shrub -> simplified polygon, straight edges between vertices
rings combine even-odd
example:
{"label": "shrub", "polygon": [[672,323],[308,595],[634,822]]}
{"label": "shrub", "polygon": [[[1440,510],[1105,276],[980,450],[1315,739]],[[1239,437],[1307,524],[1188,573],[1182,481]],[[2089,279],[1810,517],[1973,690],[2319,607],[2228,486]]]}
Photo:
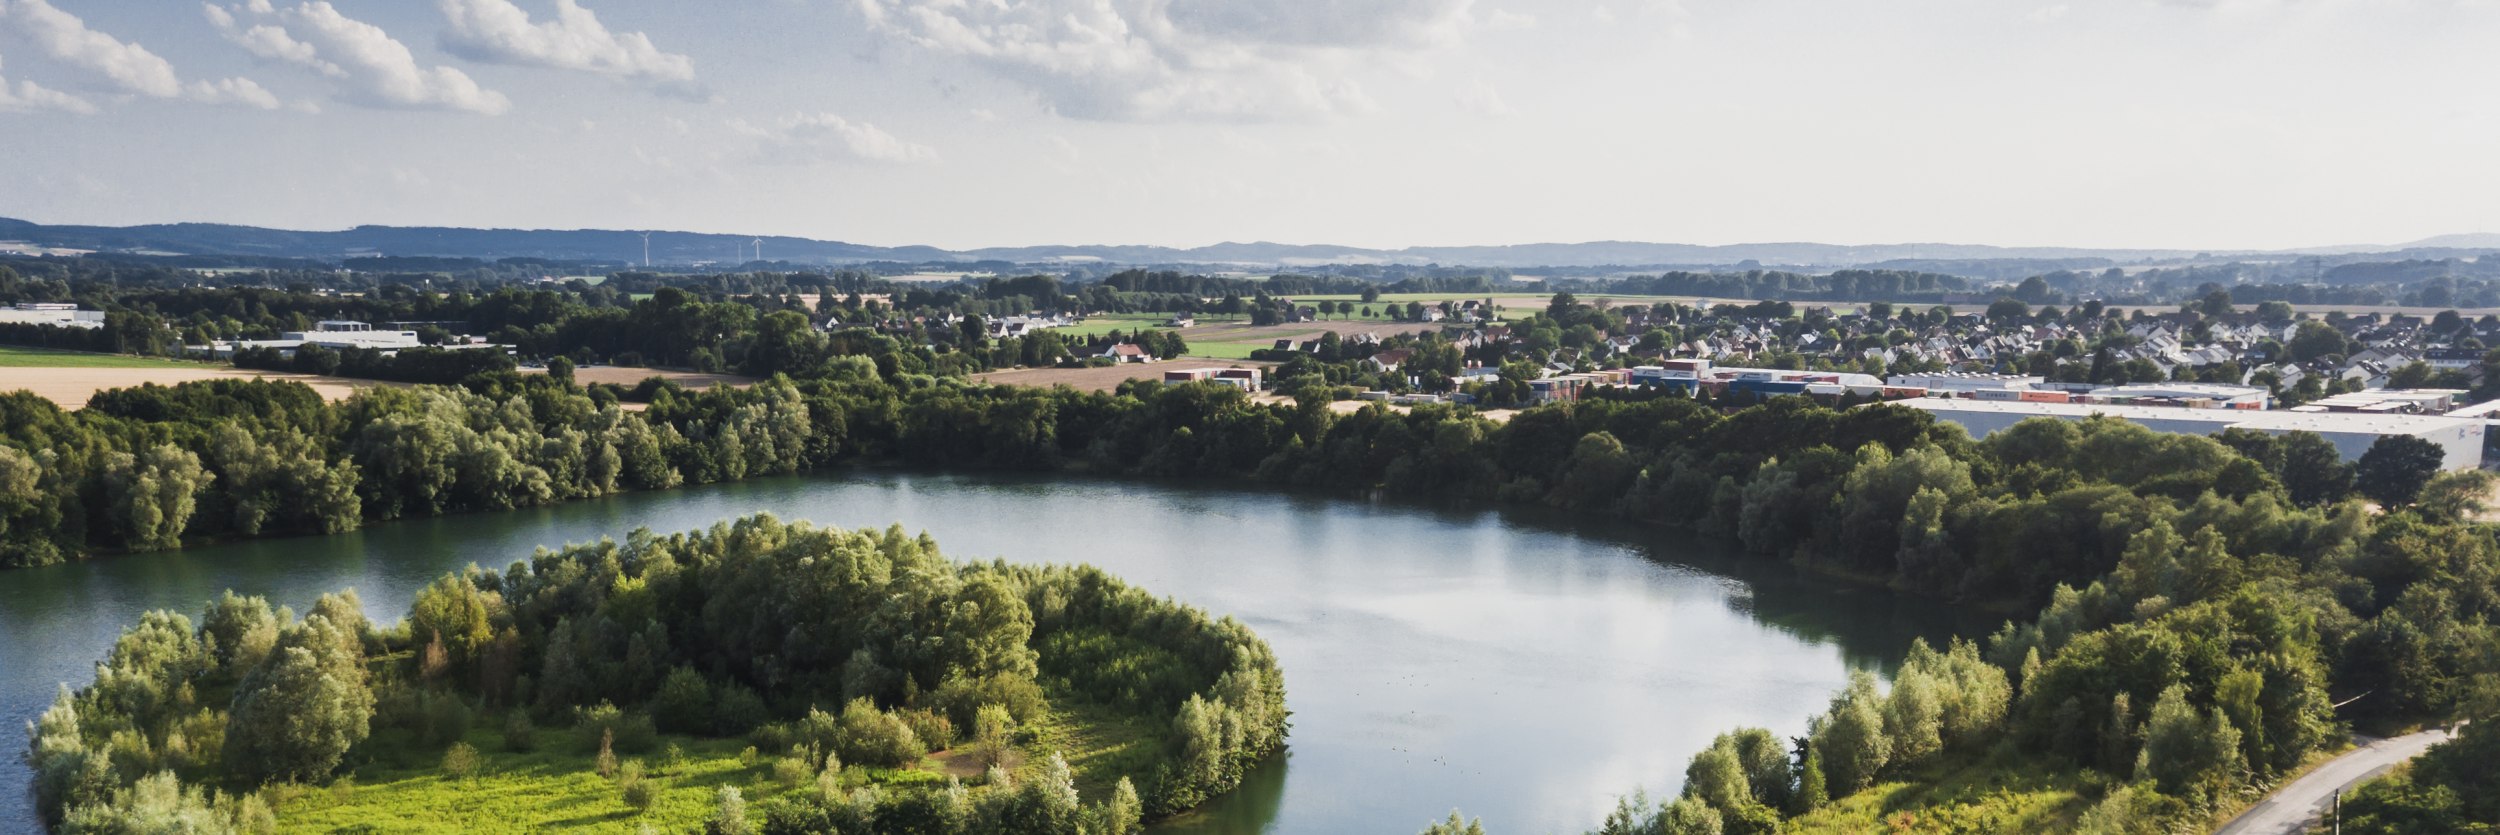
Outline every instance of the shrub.
{"label": "shrub", "polygon": [[525,710],[515,709],[507,714],[503,729],[503,741],[507,750],[514,752],[528,752],[534,749],[536,744],[535,726]]}
{"label": "shrub", "polygon": [[775,760],[772,770],[773,780],[786,788],[795,788],[805,784],[815,775],[806,758],[795,754]]}
{"label": "shrub", "polygon": [[441,768],[446,778],[458,780],[465,780],[473,778],[480,768],[481,757],[479,751],[473,746],[465,742],[458,742],[450,746],[443,757]]}
{"label": "shrub", "polygon": [[943,749],[951,746],[955,738],[954,725],[946,716],[935,711],[924,708],[901,712],[900,717],[926,748]]}
{"label": "shrub", "polygon": [[727,736],[744,734],[768,721],[770,714],[760,696],[753,690],[731,682],[716,688],[712,713],[715,733]]}
{"label": "shrub", "polygon": [[638,813],[647,810],[657,799],[658,785],[647,777],[645,765],[641,760],[632,760],[623,764],[617,778],[621,798],[624,804]]}
{"label": "shrub", "polygon": [[925,753],[925,748],[909,726],[892,714],[877,710],[869,700],[862,698],[847,703],[840,718],[839,740],[835,748],[844,761],[886,767],[901,767],[917,762]]}
{"label": "shrub", "polygon": [[576,730],[579,741],[586,751],[596,745],[607,744],[629,753],[646,753],[657,745],[658,736],[649,716],[639,712],[622,710],[610,703],[603,702],[594,707],[576,708]]}
{"label": "shrub", "polygon": [[654,701],[653,713],[660,729],[673,733],[688,734],[704,733],[714,727],[712,708],[713,697],[711,689],[701,676],[689,667],[678,667],[665,678]]}

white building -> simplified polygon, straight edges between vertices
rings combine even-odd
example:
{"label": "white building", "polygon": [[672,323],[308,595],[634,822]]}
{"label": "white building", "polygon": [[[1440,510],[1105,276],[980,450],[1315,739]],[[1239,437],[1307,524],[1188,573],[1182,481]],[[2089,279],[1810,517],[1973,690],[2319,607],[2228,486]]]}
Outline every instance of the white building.
{"label": "white building", "polygon": [[2443,416],[2160,407],[1932,399],[1897,400],[1894,405],[1926,410],[1940,419],[1960,425],[1977,438],[2002,430],[2026,419],[2043,417],[2077,421],[2097,414],[2125,420],[2158,432],[2209,435],[2231,428],[2249,429],[2278,435],[2301,430],[2318,434],[2334,446],[2345,461],[2355,461],[2383,436],[2410,435],[2428,440],[2444,449],[2443,469],[2470,469],[2480,467],[2486,424],[2484,420]]}
{"label": "white building", "polygon": [[92,329],[103,327],[105,314],[100,311],[79,310],[75,304],[61,303],[20,303],[9,309],[0,309],[0,324],[23,324]]}
{"label": "white building", "polygon": [[375,330],[367,323],[348,320],[325,320],[317,323],[314,331],[284,332],[279,339],[219,341],[209,346],[210,355],[219,358],[231,357],[238,350],[258,348],[273,348],[290,357],[301,346],[313,345],[333,350],[357,348],[393,353],[397,350],[422,347],[416,331]]}

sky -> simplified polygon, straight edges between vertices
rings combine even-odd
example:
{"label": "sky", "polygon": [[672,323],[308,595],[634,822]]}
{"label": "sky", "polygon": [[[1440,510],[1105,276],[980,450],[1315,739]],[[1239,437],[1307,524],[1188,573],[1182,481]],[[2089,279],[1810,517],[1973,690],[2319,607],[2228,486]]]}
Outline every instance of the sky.
{"label": "sky", "polygon": [[2242,249],[2401,242],[2439,234],[2500,231],[2499,0],[722,0],[705,3],[575,0],[0,0],[0,215],[50,223],[222,222],[317,230],[364,224],[653,229],[802,236],[883,245],[1200,244],[1258,240],[1382,247],[1622,240],[1711,244],[1788,241]]}

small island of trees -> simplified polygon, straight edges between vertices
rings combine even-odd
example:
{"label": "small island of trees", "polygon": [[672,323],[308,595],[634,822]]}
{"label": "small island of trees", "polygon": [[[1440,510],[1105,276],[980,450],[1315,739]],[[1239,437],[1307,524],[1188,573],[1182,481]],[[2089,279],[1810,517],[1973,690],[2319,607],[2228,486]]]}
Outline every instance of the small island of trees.
{"label": "small island of trees", "polygon": [[[951,563],[924,534],[824,529],[761,515],[673,536],[649,533],[541,553],[506,569],[449,573],[419,593],[402,623],[370,624],[352,590],[323,597],[301,617],[264,599],[226,594],[194,621],[176,612],[152,611],[124,632],[86,689],[63,692],[35,725],[30,753],[40,814],[60,832],[264,832],[300,815],[312,825],[392,819],[456,830],[480,824],[474,815],[589,814],[563,820],[737,833],[1129,833],[1235,787],[1246,770],[1281,749],[1287,728],[1281,673],[1267,644],[1239,623],[1149,595],[1091,567]],[[485,818],[500,827],[559,822]]]}

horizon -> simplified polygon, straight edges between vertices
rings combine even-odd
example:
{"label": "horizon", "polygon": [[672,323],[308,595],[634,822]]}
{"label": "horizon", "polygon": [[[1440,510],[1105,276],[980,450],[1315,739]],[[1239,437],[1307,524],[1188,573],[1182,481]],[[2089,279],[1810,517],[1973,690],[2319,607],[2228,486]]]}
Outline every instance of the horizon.
{"label": "horizon", "polygon": [[338,233],[363,228],[421,229],[428,228],[535,233],[614,232],[793,239],[884,248],[930,247],[956,253],[1011,249],[1084,248],[1154,248],[1188,251],[1224,246],[1329,247],[1386,252],[1441,249],[1492,249],[1543,246],[1642,245],[1724,248],[1767,246],[1821,246],[1850,248],[1937,246],[1946,247],[1980,247],[2009,250],[2066,250],[2120,252],[2170,252],[2208,254],[2288,254],[2326,250],[2358,252],[2377,247],[2393,251],[2421,247],[2488,248],[2483,246],[2435,243],[2445,238],[2500,237],[2500,232],[2465,231],[2438,233],[2391,241],[2349,241],[2338,243],[2309,243],[2277,248],[2229,247],[2111,246],[2046,243],[2006,243],[1928,239],[1869,241],[1774,239],[1704,242],[1687,240],[1577,239],[1527,240],[1502,243],[1416,243],[1382,246],[1357,245],[1331,241],[1287,241],[1260,239],[1228,239],[1199,243],[1153,243],[1100,240],[1066,240],[1053,242],[948,246],[912,241],[888,242],[804,234],[761,233],[739,230],[581,226],[483,226],[454,223],[351,223],[334,227],[272,226],[224,220],[174,220],[115,223],[53,222],[0,213],[0,220],[17,220],[41,226],[86,226],[102,228],[132,228],[162,226],[221,226],[309,233]]}

